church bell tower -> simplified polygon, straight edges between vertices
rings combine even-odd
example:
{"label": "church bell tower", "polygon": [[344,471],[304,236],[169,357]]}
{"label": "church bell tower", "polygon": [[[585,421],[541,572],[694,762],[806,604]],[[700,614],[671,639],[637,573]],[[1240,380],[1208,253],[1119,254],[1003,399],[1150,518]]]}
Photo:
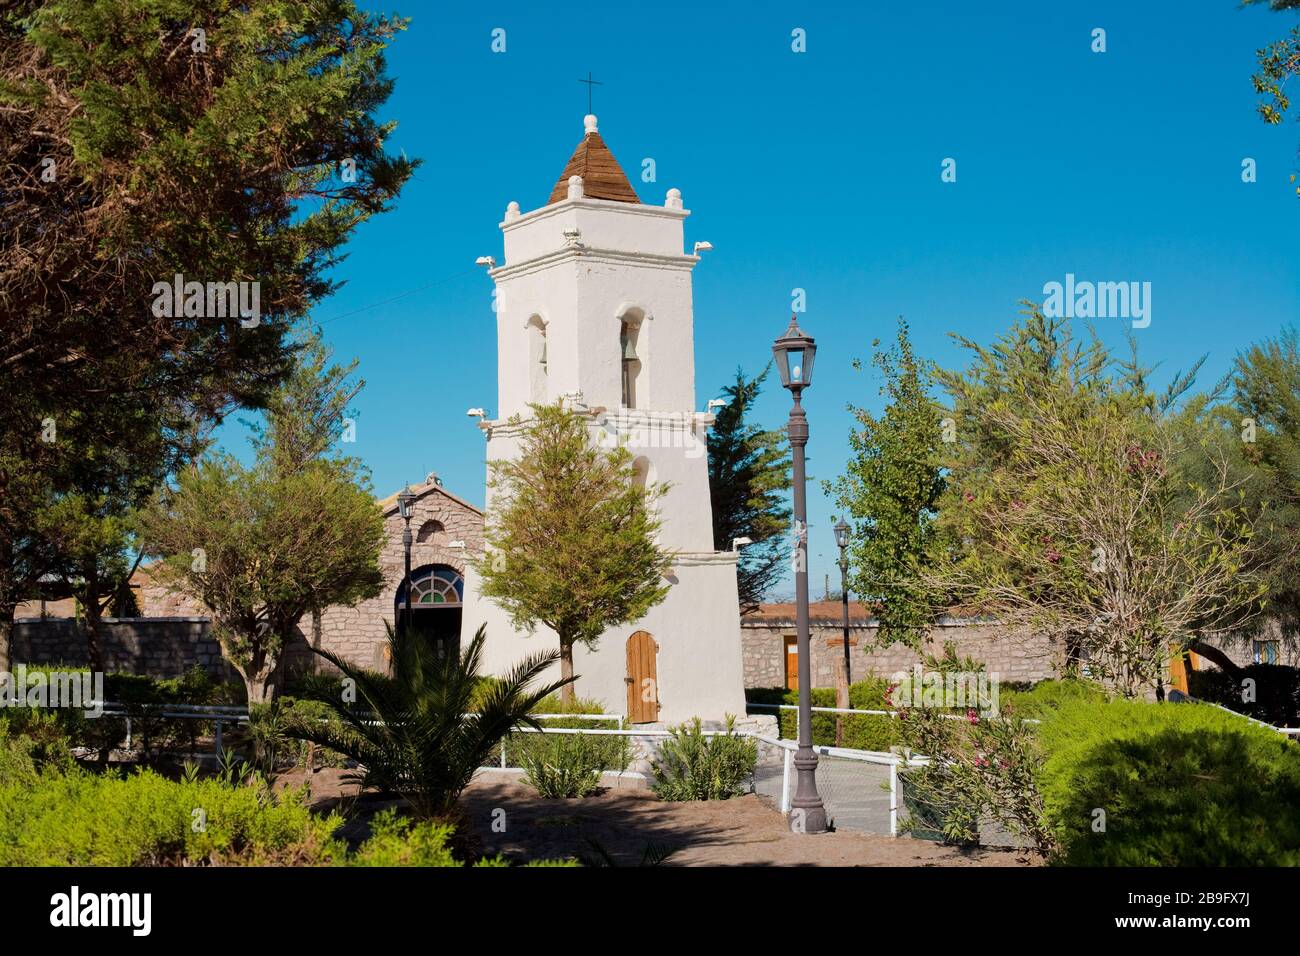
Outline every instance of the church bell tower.
{"label": "church bell tower", "polygon": [[[483,422],[489,462],[517,454],[517,434],[509,419],[530,417],[529,404],[561,400],[589,418],[594,438],[610,445],[623,443],[634,457],[638,482],[670,485],[659,501],[661,545],[675,554],[668,598],[634,626],[609,631],[594,652],[574,649],[579,695],[600,697],[622,712],[626,687],[645,678],[627,672],[633,658],[632,637],[654,645],[654,662],[637,665],[655,669],[654,721],[744,714],[735,553],[714,550],[706,445],[712,414],[695,409],[692,272],[700,257],[684,250],[684,222],[689,215],[676,188],[668,190],[661,206],[643,203],[600,134],[595,115],[587,115],[582,138],[542,206],[526,213],[511,201],[500,225],[504,239],[504,261],[489,270],[495,284],[498,339],[498,402],[493,420]],[[489,645],[499,616],[488,613]],[[629,693],[627,714],[636,721]]]}

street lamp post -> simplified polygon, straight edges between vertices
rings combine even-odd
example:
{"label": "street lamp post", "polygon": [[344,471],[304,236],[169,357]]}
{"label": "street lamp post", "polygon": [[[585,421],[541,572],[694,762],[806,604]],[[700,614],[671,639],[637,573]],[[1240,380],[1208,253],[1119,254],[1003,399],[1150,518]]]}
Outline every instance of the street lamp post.
{"label": "street lamp post", "polygon": [[846,550],[849,542],[850,527],[843,518],[834,525],[835,538],[840,551],[839,567],[841,571],[842,595],[842,605],[843,647],[846,683],[852,684],[851,672],[849,609],[849,596],[847,582],[848,563]]}
{"label": "street lamp post", "polygon": [[403,535],[403,541],[405,565],[404,569],[402,614],[398,625],[403,631],[409,624],[409,612],[411,577],[411,557],[412,537],[410,525],[415,497],[408,484],[397,496],[399,513],[405,524]]}
{"label": "street lamp post", "polygon": [[793,314],[789,327],[774,343],[773,352],[783,386],[791,391],[794,402],[788,421],[788,436],[793,452],[793,496],[796,545],[795,565],[799,716],[798,748],[794,760],[797,773],[796,791],[792,801],[791,827],[795,832],[814,833],[826,832],[828,824],[826,812],[816,787],[816,768],[819,760],[812,748],[811,677],[807,549],[805,449],[809,434],[806,416],[801,404],[801,392],[810,385],[816,348],[813,340],[798,328],[796,318]]}

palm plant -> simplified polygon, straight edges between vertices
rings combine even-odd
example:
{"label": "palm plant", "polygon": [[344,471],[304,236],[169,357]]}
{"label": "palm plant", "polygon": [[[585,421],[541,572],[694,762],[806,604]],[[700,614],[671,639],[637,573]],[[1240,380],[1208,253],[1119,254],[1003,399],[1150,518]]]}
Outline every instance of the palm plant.
{"label": "palm plant", "polygon": [[386,631],[392,662],[391,676],[365,670],[329,651],[314,651],[340,671],[343,678],[308,679],[300,696],[323,703],[337,720],[319,721],[296,719],[287,733],[346,755],[359,765],[349,777],[363,786],[400,794],[409,802],[416,816],[423,819],[449,816],[478,767],[485,765],[504,736],[520,725],[539,726],[528,714],[543,698],[569,683],[572,677],[534,687],[535,680],[560,657],[558,651],[531,654],[502,676],[487,679],[479,674],[486,629],[481,626],[460,655],[440,653],[436,645],[418,634],[389,626]]}

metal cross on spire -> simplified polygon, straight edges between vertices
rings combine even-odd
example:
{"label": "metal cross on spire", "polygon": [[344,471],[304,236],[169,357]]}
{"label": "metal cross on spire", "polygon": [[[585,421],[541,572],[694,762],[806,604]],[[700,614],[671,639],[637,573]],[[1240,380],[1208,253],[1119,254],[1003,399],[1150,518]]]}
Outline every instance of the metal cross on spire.
{"label": "metal cross on spire", "polygon": [[603,85],[602,81],[593,81],[592,74],[590,70],[587,79],[579,79],[578,82],[588,84],[588,114],[593,113],[592,104],[592,89],[594,85]]}

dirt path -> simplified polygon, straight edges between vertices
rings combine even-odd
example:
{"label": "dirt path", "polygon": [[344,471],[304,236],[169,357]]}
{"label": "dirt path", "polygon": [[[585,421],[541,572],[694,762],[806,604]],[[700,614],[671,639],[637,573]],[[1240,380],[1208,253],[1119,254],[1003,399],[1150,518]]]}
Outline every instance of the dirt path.
{"label": "dirt path", "polygon": [[[462,796],[466,834],[484,854],[500,853],[514,861],[598,856],[593,840],[619,865],[637,865],[650,845],[676,849],[666,863],[673,866],[764,865],[793,866],[1004,866],[1033,865],[1033,860],[1015,851],[980,849],[967,852],[905,837],[898,838],[840,831],[813,836],[790,833],[780,812],[756,793],[725,801],[672,803],[660,801],[645,789],[606,790],[595,796],[577,800],[551,800],[538,797],[533,789],[504,774],[483,773]],[[322,770],[313,778],[313,803],[323,809],[333,805],[345,791],[338,784],[338,771]],[[286,775],[285,783],[299,782],[296,775]]]}

